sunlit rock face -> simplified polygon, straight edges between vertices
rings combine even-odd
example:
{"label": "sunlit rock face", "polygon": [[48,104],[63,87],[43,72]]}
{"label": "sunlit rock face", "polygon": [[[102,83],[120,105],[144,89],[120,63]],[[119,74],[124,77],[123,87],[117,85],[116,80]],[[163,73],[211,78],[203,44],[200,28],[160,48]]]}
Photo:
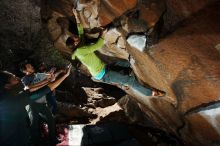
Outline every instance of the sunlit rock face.
{"label": "sunlit rock face", "polygon": [[[158,98],[156,97],[143,98],[133,91],[127,91],[137,103],[142,112],[158,127],[170,133],[174,134],[178,137],[183,140],[186,145],[219,145],[220,134],[219,129],[219,109],[218,103],[220,96],[219,87],[220,89],[220,62],[219,46],[220,42],[220,5],[219,1],[214,0],[180,1],[169,0],[165,1],[153,0],[144,0],[140,1],[132,0],[123,1],[119,2],[115,0],[98,1],[98,0],[80,0],[69,4],[59,1],[64,7],[66,6],[65,12],[60,9],[55,8],[45,3],[46,9],[42,9],[43,12],[51,11],[46,18],[46,23],[52,40],[57,48],[67,56],[72,53],[65,45],[65,40],[66,36],[74,32],[70,29],[75,22],[71,9],[76,8],[80,17],[81,22],[85,29],[86,35],[97,39],[99,26],[110,27],[105,37],[106,43],[105,47],[98,52],[102,55],[112,58],[124,59],[130,61],[134,73],[141,83],[157,88],[166,92],[166,96]],[[135,36],[141,37],[146,42],[144,46],[135,45]],[[64,18],[68,21],[65,26],[58,25],[58,18]],[[69,29],[69,33],[65,34],[61,33],[63,28]]]}
{"label": "sunlit rock face", "polygon": [[127,11],[132,9],[136,7],[137,3],[137,0],[129,0],[123,1],[125,0],[118,2],[120,1],[114,0],[103,1],[95,0],[81,0],[77,2],[76,8],[79,12],[80,10],[80,17],[84,26],[88,28],[92,28],[97,27],[104,26],[110,23],[115,19],[119,17]]}

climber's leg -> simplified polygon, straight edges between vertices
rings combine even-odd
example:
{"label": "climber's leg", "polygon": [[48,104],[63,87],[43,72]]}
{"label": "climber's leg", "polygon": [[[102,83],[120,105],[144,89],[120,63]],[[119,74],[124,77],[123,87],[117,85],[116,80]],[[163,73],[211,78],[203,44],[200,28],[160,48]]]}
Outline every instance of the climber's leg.
{"label": "climber's leg", "polygon": [[130,68],[131,65],[129,61],[125,60],[126,61],[122,60],[124,61],[118,61],[112,64],[115,66],[118,66],[126,68]]}
{"label": "climber's leg", "polygon": [[114,70],[107,69],[105,74],[103,78],[101,80],[106,83],[116,85],[121,88],[126,87],[130,88],[136,91],[137,92],[144,94],[146,96],[152,96],[152,90],[148,88],[143,86],[136,80],[134,76],[125,75],[118,72],[112,71]]}

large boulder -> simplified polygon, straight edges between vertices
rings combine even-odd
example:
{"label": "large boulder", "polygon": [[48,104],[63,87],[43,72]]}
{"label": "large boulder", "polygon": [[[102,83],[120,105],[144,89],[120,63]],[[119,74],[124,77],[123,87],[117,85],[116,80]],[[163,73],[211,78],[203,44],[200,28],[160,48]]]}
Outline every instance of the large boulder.
{"label": "large boulder", "polygon": [[[87,33],[94,32],[94,28],[110,24],[111,28],[105,36],[106,44],[104,48],[100,50],[100,54],[111,58],[113,57],[126,60],[130,62],[134,73],[139,81],[143,84],[162,90],[166,92],[166,96],[158,98],[154,97],[145,98],[130,90],[126,91],[133,99],[137,104],[139,113],[140,109],[156,126],[183,139],[186,145],[218,145],[219,134],[218,109],[217,104],[219,100],[220,76],[219,65],[220,57],[219,53],[220,35],[219,31],[220,29],[220,2],[215,0],[189,1],[180,1],[170,0],[164,1],[152,0],[146,1],[142,0],[138,1],[134,0],[124,1],[120,2],[112,0],[100,1],[96,0],[80,0],[75,3],[72,8],[76,8],[80,16],[80,19]],[[66,27],[70,27],[74,20],[74,16],[68,13],[68,15],[52,9],[52,12],[46,23],[52,39],[57,47],[66,54],[71,53],[65,45],[65,37],[60,30],[62,26],[57,23],[58,18],[63,17],[68,20]],[[137,37],[141,37],[145,41],[145,46],[140,46],[133,43]],[[203,129],[207,129],[204,133]]]}

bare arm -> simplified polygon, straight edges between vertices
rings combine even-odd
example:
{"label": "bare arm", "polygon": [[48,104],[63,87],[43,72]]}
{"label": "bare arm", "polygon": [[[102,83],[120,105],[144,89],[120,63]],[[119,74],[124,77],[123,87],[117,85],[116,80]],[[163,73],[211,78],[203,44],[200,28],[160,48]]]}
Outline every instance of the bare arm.
{"label": "bare arm", "polygon": [[25,86],[25,89],[29,90],[31,92],[35,91],[49,84],[52,79],[54,78],[54,74],[48,74],[46,79],[44,79],[44,80],[39,82],[32,85]]}
{"label": "bare arm", "polygon": [[31,101],[36,100],[40,98],[48,93],[52,91],[61,84],[64,79],[69,76],[71,68],[71,65],[70,67],[67,72],[67,73],[62,76],[62,77],[58,79],[54,82],[50,83],[46,86],[36,91],[32,92],[31,93],[28,97],[29,98],[22,98],[24,99],[28,99],[26,100],[22,100],[22,103],[25,105],[29,104]]}
{"label": "bare arm", "polygon": [[56,71],[54,75],[56,79],[60,74],[65,73],[65,70],[62,69],[57,72]]}
{"label": "bare arm", "polygon": [[68,69],[67,73],[65,74],[61,77],[55,81],[51,83],[48,84],[48,86],[51,90],[51,91],[58,87],[70,74],[70,72],[72,67],[71,65]]}
{"label": "bare arm", "polygon": [[50,81],[47,79],[44,80],[35,84],[29,86],[25,86],[25,89],[29,90],[31,92],[35,91],[47,85]]}

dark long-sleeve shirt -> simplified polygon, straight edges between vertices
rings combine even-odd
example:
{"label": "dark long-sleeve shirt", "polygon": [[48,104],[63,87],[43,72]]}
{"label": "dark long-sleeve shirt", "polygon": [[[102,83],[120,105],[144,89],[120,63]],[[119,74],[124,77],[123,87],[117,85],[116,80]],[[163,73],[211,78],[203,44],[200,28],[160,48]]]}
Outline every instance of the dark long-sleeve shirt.
{"label": "dark long-sleeve shirt", "polygon": [[24,146],[28,145],[29,133],[29,131],[27,119],[27,113],[25,109],[25,106],[36,100],[40,98],[44,95],[52,91],[46,86],[36,91],[31,93],[29,92],[22,92],[14,96],[13,96],[9,94],[0,95],[1,97],[2,95],[0,102],[0,145],[15,146]]}

